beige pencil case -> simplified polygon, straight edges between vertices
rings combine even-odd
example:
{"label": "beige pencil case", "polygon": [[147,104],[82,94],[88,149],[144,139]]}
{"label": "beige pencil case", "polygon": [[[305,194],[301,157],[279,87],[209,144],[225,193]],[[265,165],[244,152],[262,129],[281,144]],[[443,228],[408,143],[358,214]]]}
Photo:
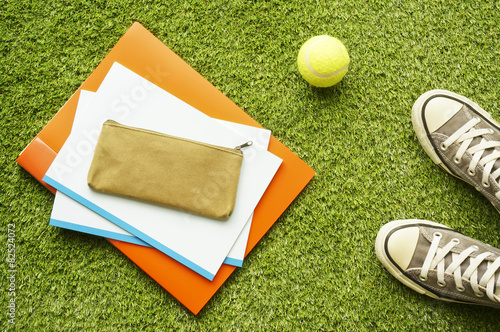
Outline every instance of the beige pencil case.
{"label": "beige pencil case", "polygon": [[243,159],[242,146],[249,146],[251,142],[235,148],[226,148],[168,135],[148,130],[126,126],[109,119],[103,125],[88,175],[88,185],[94,190],[163,205],[174,208],[217,219],[228,219],[234,209],[241,167]]}

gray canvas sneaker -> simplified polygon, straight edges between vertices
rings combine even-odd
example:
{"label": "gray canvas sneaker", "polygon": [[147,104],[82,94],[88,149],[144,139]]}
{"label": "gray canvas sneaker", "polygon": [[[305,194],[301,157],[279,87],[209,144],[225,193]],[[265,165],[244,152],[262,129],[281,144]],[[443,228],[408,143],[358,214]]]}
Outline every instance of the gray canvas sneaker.
{"label": "gray canvas sneaker", "polygon": [[488,306],[500,309],[500,250],[464,235],[443,225],[433,222],[416,220],[397,220],[384,225],[377,234],[375,245],[377,257],[390,273],[402,283],[420,293],[436,299],[447,301]]}
{"label": "gray canvas sneaker", "polygon": [[473,186],[485,196],[500,213],[500,125],[485,111],[475,103],[460,95],[444,90],[432,90],[419,97],[414,104],[412,110],[412,121],[415,132],[423,148],[433,161],[449,173],[463,180]]}

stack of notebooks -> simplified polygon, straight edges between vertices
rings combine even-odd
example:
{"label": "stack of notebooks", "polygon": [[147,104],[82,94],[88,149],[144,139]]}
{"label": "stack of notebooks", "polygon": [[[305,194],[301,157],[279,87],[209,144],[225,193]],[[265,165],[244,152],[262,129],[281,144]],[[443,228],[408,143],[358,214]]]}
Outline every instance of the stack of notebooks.
{"label": "stack of notebooks", "polygon": [[[91,75],[20,155],[17,161],[56,195],[50,221],[50,225],[105,237],[191,311],[197,314],[236,268],[242,266],[245,257],[301,191],[314,175],[314,171],[213,86],[141,25],[135,22]],[[228,219],[222,221],[150,203],[95,191],[88,186],[87,177],[103,123],[112,119],[122,124],[232,149],[246,142],[254,142],[251,146],[245,147],[234,211]]]}

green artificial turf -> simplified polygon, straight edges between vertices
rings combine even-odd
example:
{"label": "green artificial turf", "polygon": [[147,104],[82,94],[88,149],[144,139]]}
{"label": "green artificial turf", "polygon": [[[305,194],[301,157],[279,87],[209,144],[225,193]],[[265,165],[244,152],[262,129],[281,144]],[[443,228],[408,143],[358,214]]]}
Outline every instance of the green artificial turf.
{"label": "green artificial turf", "polygon": [[[467,96],[499,119],[500,39],[500,3],[496,1],[458,1],[438,0],[406,1],[327,1],[265,0],[203,1],[4,1],[0,3],[1,224],[0,240],[1,252],[0,328],[23,331],[136,331],[141,330],[240,331],[500,331],[499,310],[488,308],[444,303],[422,296],[400,284],[378,262],[373,247],[376,234],[381,225],[394,219],[421,218],[443,223],[499,248],[500,216],[480,193],[436,167],[421,148],[411,127],[410,110],[417,97],[429,89],[443,88]],[[104,239],[48,226],[53,196],[14,161],[17,156],[96,67],[122,35],[137,20],[313,168],[316,176],[200,313],[196,317]],[[335,87],[324,89],[311,87],[299,75],[296,64],[298,49],[309,37],[327,33],[344,41],[352,61],[347,76]],[[15,306],[15,327],[8,322],[9,301],[8,224],[15,224]]]}

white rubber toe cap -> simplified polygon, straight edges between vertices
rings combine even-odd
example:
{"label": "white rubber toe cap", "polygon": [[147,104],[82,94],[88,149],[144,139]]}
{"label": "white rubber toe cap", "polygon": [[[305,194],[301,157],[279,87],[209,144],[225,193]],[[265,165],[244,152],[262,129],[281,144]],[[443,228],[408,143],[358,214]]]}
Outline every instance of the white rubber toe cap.
{"label": "white rubber toe cap", "polygon": [[426,105],[424,110],[425,114],[425,121],[430,134],[438,129],[448,121],[452,117],[463,107],[463,103],[449,98],[437,96],[429,100]]}
{"label": "white rubber toe cap", "polygon": [[387,240],[387,253],[394,262],[396,264],[403,270],[407,269],[410,263],[416,248],[419,237],[419,229],[416,225],[415,227],[408,227],[397,230],[391,234]]}

